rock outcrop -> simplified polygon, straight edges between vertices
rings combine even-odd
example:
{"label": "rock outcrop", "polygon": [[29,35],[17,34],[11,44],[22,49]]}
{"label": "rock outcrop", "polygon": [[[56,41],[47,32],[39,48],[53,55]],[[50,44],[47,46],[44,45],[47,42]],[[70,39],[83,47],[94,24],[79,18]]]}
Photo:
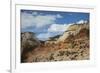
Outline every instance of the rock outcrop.
{"label": "rock outcrop", "polygon": [[58,42],[62,42],[67,39],[70,35],[74,35],[74,36],[78,34],[80,30],[86,28],[84,29],[89,29],[89,24],[73,24],[75,25],[71,25],[64,33],[57,41]]}
{"label": "rock outcrop", "polygon": [[[34,37],[34,38],[30,36],[34,36],[32,35],[34,34],[26,33],[21,36],[24,36],[22,40],[22,46],[23,48],[23,43],[24,45],[25,41],[30,41],[27,43],[31,43],[27,45],[31,46],[31,44],[33,49],[35,45],[35,49],[31,50],[32,51],[27,53],[27,58],[23,61],[28,62],[43,62],[58,61],[67,61],[71,60],[69,61],[74,60],[89,60],[90,56],[90,51],[89,36],[89,24],[85,23],[86,24],[75,24],[70,26],[63,34],[64,35],[60,35],[53,38],[53,37],[46,41],[43,41],[39,42],[39,40]],[[40,46],[37,45],[40,43]],[[27,36],[24,35],[28,34],[27,35]],[[34,40],[34,41],[31,40],[35,39]]]}
{"label": "rock outcrop", "polygon": [[[22,33],[21,34],[21,52],[22,56],[26,56],[25,55],[26,53],[31,51],[36,48],[36,47],[40,45],[40,41],[36,38],[35,34],[31,32],[24,32]],[[22,57],[22,58],[23,58],[24,57]]]}

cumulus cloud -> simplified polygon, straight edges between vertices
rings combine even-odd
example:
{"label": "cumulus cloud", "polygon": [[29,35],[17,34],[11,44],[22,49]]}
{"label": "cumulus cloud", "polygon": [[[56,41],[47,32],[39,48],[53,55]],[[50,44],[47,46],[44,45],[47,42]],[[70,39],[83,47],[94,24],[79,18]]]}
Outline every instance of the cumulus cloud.
{"label": "cumulus cloud", "polygon": [[87,21],[85,20],[81,20],[76,23],[79,24],[87,23]]}
{"label": "cumulus cloud", "polygon": [[41,27],[54,23],[54,22],[56,19],[56,17],[52,15],[48,15],[42,16],[43,15],[39,15],[34,18],[34,23],[35,23],[37,28]]}
{"label": "cumulus cloud", "polygon": [[32,12],[32,15],[38,15],[38,12]]}
{"label": "cumulus cloud", "polygon": [[[34,19],[32,15],[24,12],[21,14],[21,28],[25,28],[30,26],[34,23],[33,20]],[[31,24],[30,22],[31,20]]]}
{"label": "cumulus cloud", "polygon": [[48,32],[62,32],[66,31],[69,26],[73,24],[53,24],[48,28]]}
{"label": "cumulus cloud", "polygon": [[[37,38],[39,38],[41,40],[45,40],[49,39],[49,37],[53,36],[48,32],[46,33],[42,33],[37,36]],[[45,37],[44,38],[44,36],[45,36]]]}
{"label": "cumulus cloud", "polygon": [[[67,29],[70,25],[74,25],[72,24],[50,24],[52,25],[48,28],[46,33],[42,33],[38,34],[38,36],[37,37],[42,40],[46,40],[50,38],[48,37],[52,37],[60,34],[64,34],[62,33],[67,30]],[[45,36],[45,37],[44,38],[44,36]]]}
{"label": "cumulus cloud", "polygon": [[56,18],[64,18],[59,14],[55,15],[58,17]]}
{"label": "cumulus cloud", "polygon": [[57,18],[61,18],[63,17],[59,14],[55,15],[45,14],[47,15],[42,15],[36,12],[34,12],[30,14],[31,13],[22,12],[21,16],[21,20],[22,28],[25,28],[33,26],[37,28],[40,28],[47,25],[55,23],[55,21]]}
{"label": "cumulus cloud", "polygon": [[66,27],[65,23],[64,25],[57,24],[53,24],[49,27],[51,28],[48,28],[49,33],[50,32],[54,32],[65,31]]}

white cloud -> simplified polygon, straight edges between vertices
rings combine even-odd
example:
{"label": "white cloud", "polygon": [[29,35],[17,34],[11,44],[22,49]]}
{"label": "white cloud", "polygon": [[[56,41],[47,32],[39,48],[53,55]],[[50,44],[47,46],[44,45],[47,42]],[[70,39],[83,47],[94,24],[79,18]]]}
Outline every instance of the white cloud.
{"label": "white cloud", "polygon": [[34,27],[38,28],[51,24],[55,23],[55,21],[57,18],[61,18],[63,17],[59,14],[55,15],[49,15],[51,14],[47,15],[42,15],[36,12],[34,12],[31,14],[24,12],[21,14],[21,20],[22,28],[28,28],[26,27],[36,26]]}
{"label": "white cloud", "polygon": [[37,28],[50,24],[54,23],[54,22],[56,19],[56,17],[52,15],[48,15],[42,16],[43,15],[39,15],[34,18],[34,23],[35,23]]}
{"label": "white cloud", "polygon": [[63,17],[59,14],[55,15],[58,17],[56,18],[61,18]]}
{"label": "white cloud", "polygon": [[33,22],[34,17],[30,14],[23,12],[21,15],[21,23],[22,27],[20,28],[25,28],[30,26],[33,25],[34,21]]}
{"label": "white cloud", "polygon": [[32,12],[32,15],[38,15],[38,12]]}
{"label": "white cloud", "polygon": [[66,31],[69,26],[73,24],[53,24],[48,28],[48,32],[62,32]]}
{"label": "white cloud", "polygon": [[48,37],[51,37],[51,34],[49,33],[42,33],[40,34],[36,37],[42,40],[46,40],[50,38]]}
{"label": "white cloud", "polygon": [[81,20],[76,23],[79,24],[87,23],[87,21],[83,20]]}
{"label": "white cloud", "polygon": [[46,33],[40,33],[37,37],[42,40],[46,40],[50,37],[57,36],[55,35],[63,34],[63,32],[67,30],[67,29],[70,25],[74,25],[72,24],[50,24],[52,25],[48,28]]}
{"label": "white cloud", "polygon": [[69,26],[74,24],[51,24],[51,25],[48,29],[46,33],[40,33],[37,37],[42,40],[46,40],[50,37],[51,37],[61,34],[65,31],[66,31]]}

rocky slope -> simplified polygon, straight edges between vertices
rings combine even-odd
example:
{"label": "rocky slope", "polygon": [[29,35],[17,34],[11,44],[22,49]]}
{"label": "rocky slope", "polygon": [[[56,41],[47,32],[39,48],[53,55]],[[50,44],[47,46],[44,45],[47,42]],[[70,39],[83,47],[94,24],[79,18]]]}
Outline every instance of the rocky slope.
{"label": "rocky slope", "polygon": [[35,34],[31,32],[24,32],[22,33],[21,34],[21,51],[22,59],[26,58],[25,57],[25,53],[26,54],[36,48],[36,47],[40,45],[40,41],[36,38]]}
{"label": "rocky slope", "polygon": [[63,32],[65,33],[56,41],[59,42],[64,41],[66,39],[71,35],[75,35],[74,36],[78,34],[80,31],[81,30],[85,28],[86,30],[89,29],[89,25],[87,24],[73,24],[75,25],[71,25],[66,31],[67,32]]}
{"label": "rocky slope", "polygon": [[78,24],[80,25],[75,24],[73,25],[72,25],[66,30],[67,31],[62,34],[64,35],[60,35],[58,36],[53,38],[53,36],[50,40],[46,41],[44,41],[38,42],[41,44],[31,50],[31,52],[28,52],[28,53],[24,55],[27,58],[23,60],[25,61],[23,62],[42,62],[59,61],[80,60],[88,60],[89,58],[89,49],[90,51],[89,47],[90,49],[89,44],[89,24]]}

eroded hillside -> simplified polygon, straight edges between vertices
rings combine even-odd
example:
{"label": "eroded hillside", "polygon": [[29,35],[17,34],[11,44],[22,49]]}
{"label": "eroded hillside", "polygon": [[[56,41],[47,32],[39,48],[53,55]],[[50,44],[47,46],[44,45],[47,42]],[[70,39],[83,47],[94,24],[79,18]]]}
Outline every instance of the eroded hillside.
{"label": "eroded hillside", "polygon": [[[32,38],[34,37],[28,38],[28,42],[29,45],[26,45],[24,43],[27,42],[27,39],[26,41],[24,40],[25,42],[22,42],[22,45],[25,45],[24,50],[27,49],[31,49],[31,50],[24,53],[22,53],[22,62],[40,62],[61,61],[82,60],[88,60],[89,58],[89,49],[90,51],[89,46],[90,46],[89,43],[89,24],[78,24],[80,25],[74,24],[76,25],[71,25],[63,34],[55,37],[53,37],[50,39],[46,41],[39,41],[39,40],[35,38],[36,39]],[[31,47],[29,47],[30,45],[29,42],[30,44],[31,42]],[[27,46],[30,48],[26,48]],[[30,42],[29,40],[30,38]],[[23,47],[20,47],[22,48],[23,48]]]}

